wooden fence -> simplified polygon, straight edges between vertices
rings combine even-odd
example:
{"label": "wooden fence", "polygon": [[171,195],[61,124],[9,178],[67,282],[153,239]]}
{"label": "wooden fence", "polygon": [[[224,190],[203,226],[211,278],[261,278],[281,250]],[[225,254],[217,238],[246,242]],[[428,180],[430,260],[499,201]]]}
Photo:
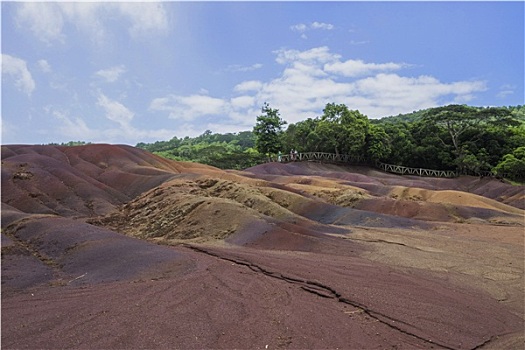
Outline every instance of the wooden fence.
{"label": "wooden fence", "polygon": [[[304,153],[286,154],[278,156],[278,162],[282,162],[284,163],[298,161],[309,161],[335,163],[347,163],[357,165],[370,165],[365,157],[357,157],[344,154],[340,154],[321,152],[306,152]],[[376,162],[375,167],[386,172],[404,175],[410,175],[434,177],[445,177],[447,178],[456,177],[459,175],[454,171],[448,171],[428,169],[418,168],[413,168]]]}
{"label": "wooden fence", "polygon": [[460,175],[455,171],[438,170],[419,168],[413,168],[396,165],[387,164],[379,162],[375,165],[382,170],[386,172],[404,175],[412,175],[434,177],[439,177],[452,178]]}
{"label": "wooden fence", "polygon": [[403,166],[387,164],[380,162],[371,163],[364,157],[322,152],[304,152],[306,153],[283,154],[278,156],[277,161],[284,163],[298,161],[308,161],[334,163],[346,163],[356,165],[366,165],[373,166],[383,171],[403,175],[412,175],[426,177],[436,177],[453,178],[462,175],[468,175],[484,177],[490,177],[503,178],[507,177],[506,174],[496,174],[490,171],[464,172],[460,172],[449,170],[439,170],[420,168],[412,168]]}
{"label": "wooden fence", "polygon": [[348,155],[342,154],[329,153],[321,152],[305,152],[307,153],[286,154],[279,156],[278,161],[280,162],[303,161],[313,161],[337,163],[341,163],[364,164],[367,160],[363,157],[356,157]]}

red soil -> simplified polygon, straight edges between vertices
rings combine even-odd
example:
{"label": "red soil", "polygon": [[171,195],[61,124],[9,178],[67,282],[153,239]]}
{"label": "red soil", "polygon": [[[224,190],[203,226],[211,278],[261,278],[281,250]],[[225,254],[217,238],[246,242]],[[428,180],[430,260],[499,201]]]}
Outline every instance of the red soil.
{"label": "red soil", "polygon": [[2,146],[2,348],[15,348],[333,348],[362,349],[379,348],[523,348],[523,260],[523,187],[513,186],[494,180],[467,178],[435,179],[396,176],[365,168],[306,163],[261,165],[246,172],[228,172],[197,164],[169,161],[129,146],[92,145],[75,147],[31,146]]}

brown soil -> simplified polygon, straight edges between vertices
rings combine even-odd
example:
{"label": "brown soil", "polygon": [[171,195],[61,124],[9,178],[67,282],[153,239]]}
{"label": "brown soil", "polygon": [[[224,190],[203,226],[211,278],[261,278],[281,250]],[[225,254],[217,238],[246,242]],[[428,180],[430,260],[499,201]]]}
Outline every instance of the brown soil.
{"label": "brown soil", "polygon": [[515,349],[524,348],[524,188],[485,178],[438,179],[397,176],[362,167],[348,167],[315,163],[265,164],[242,172],[221,170],[198,164],[169,161],[129,146],[93,145],[74,147],[32,146],[2,146],[2,348],[232,348],[261,349],[284,348],[332,348],[363,349],[382,348]]}

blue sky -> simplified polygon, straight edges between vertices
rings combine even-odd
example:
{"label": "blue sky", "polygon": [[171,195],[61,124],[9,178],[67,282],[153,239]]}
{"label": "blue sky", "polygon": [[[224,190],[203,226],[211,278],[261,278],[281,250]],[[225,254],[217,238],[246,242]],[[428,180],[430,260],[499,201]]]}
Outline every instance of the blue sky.
{"label": "blue sky", "polygon": [[222,133],[251,130],[264,102],[279,110],[283,119],[290,123],[321,115],[323,107],[330,102],[343,103],[373,119],[451,103],[463,103],[476,106],[503,106],[524,104],[524,2],[518,2],[113,2],[31,3],[2,1],[2,143],[40,144],[53,142],[82,141],[127,144],[201,135],[205,130]]}

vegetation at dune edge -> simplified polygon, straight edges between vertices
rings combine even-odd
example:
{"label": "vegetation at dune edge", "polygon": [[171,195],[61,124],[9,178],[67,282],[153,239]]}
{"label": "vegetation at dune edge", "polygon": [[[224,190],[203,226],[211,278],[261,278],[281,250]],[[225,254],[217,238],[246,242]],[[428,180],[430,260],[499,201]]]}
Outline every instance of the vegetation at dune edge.
{"label": "vegetation at dune edge", "polygon": [[208,130],[196,137],[173,138],[168,141],[159,141],[152,143],[140,143],[135,146],[173,160],[198,162],[224,169],[243,169],[276,159],[279,152],[286,153],[293,149],[299,152],[324,152],[348,155],[362,164],[373,164],[377,161],[408,167],[457,171],[462,174],[478,175],[490,172],[518,181],[525,181],[525,106],[491,107],[476,107],[464,105],[447,105],[379,119],[370,119],[357,110],[352,110],[343,104],[328,103],[320,116],[288,124],[278,111],[265,102],[252,130],[235,133],[218,134]]}
{"label": "vegetation at dune edge", "polygon": [[209,165],[224,169],[233,169],[240,170],[266,162],[267,157],[256,150],[256,135],[250,131],[245,131],[237,133],[215,134],[207,129],[203,134],[193,138],[189,137],[179,138],[175,137],[168,141],[159,141],[152,143],[139,143],[136,146],[166,158],[181,161],[190,161]]}

